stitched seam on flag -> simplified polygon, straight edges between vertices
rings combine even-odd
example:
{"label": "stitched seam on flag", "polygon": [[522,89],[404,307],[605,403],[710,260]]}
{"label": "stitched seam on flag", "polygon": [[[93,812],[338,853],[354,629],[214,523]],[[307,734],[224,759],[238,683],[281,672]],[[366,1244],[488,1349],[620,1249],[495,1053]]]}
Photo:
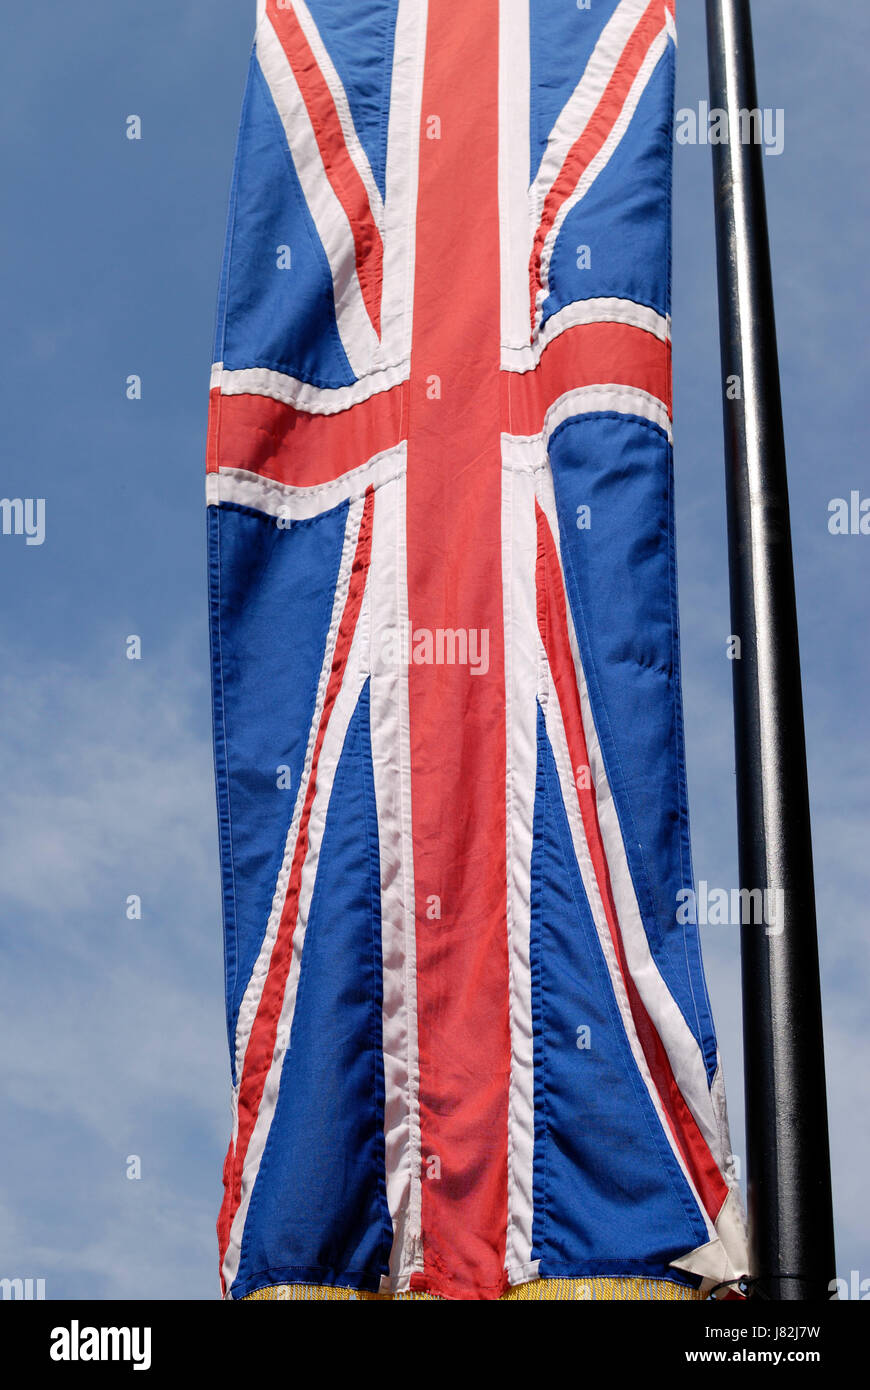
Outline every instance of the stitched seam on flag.
{"label": "stitched seam on flag", "polygon": [[[381,56],[381,68],[382,76],[378,96],[380,115],[378,134],[378,150],[384,149],[384,204],[388,193],[387,182],[387,171],[389,160],[388,140],[390,105],[389,95],[392,87],[392,65],[387,62],[392,42],[392,50],[395,58],[395,27],[391,32],[389,22],[384,27],[384,32]],[[386,217],[381,234],[386,244]],[[377,185],[377,180],[372,169],[372,177]]]}
{"label": "stitched seam on flag", "polygon": [[[653,420],[635,414],[631,411],[598,410],[581,411],[561,422],[548,437],[548,444],[556,439],[572,425],[594,419],[605,419],[623,422],[629,421],[650,430],[667,444],[669,442],[667,434],[663,428]],[[596,388],[596,392],[601,391],[610,394],[621,394],[625,388]]]}
{"label": "stitched seam on flag", "polygon": [[213,672],[220,689],[221,729],[221,768],[217,767],[217,748],[215,752],[216,779],[219,796],[225,803],[227,822],[226,852],[230,869],[234,942],[233,977],[230,983],[227,961],[228,944],[226,934],[226,919],[224,923],[224,951],[228,1046],[230,1056],[232,1081],[236,1083],[235,1053],[233,1043],[235,1028],[235,1009],[233,1004],[238,978],[238,945],[236,925],[236,901],[235,866],[233,853],[232,820],[228,763],[226,721],[226,705],[223,675],[221,610],[221,525],[218,517],[214,518],[214,544],[216,552],[214,569],[215,581],[213,625],[214,639],[214,657]]}
{"label": "stitched seam on flag", "polygon": [[220,361],[224,356],[226,344],[230,281],[235,238],[239,178],[241,166],[241,133],[245,126],[246,118],[250,103],[252,82],[255,70],[259,70],[259,65],[256,59],[256,32],[252,46],[242,105],[239,134],[237,136],[227,220],[225,259],[225,271],[221,287],[223,302],[221,306],[222,321],[221,330]]}
{"label": "stitched seam on flag", "polygon": [[[374,986],[370,1003],[369,1031],[372,1094],[375,1098],[374,1113],[374,1180],[380,1214],[382,1236],[378,1246],[377,1264],[381,1275],[388,1274],[392,1240],[392,1219],[386,1191],[386,1145],[384,1131],[384,1121],[386,1102],[383,1063],[383,950],[378,948],[378,936],[382,926],[380,912],[375,910],[375,904],[380,902],[380,853],[376,811],[373,819],[370,803],[369,769],[366,764],[364,740],[360,739],[358,754],[363,816],[368,854],[370,901],[369,907],[371,970]],[[371,718],[370,692],[371,673],[370,668],[356,707],[366,698],[369,729]],[[361,650],[370,652],[370,640],[365,642]]]}
{"label": "stitched seam on flag", "polygon": [[[547,1245],[550,1220],[549,1117],[549,1100],[544,993],[543,870],[538,856],[535,880],[538,908],[537,957],[537,1008],[532,1014],[537,1013],[541,1083],[540,1093],[541,1101],[540,1133],[542,1137],[540,1222],[535,1221],[536,1234],[531,1248],[542,1260]],[[536,519],[536,508],[542,505],[542,481],[547,462],[543,460],[534,484],[533,519],[536,548],[534,579],[536,616],[539,625],[543,622],[545,632],[549,627],[549,614],[542,607],[537,578],[542,552],[542,542]],[[549,701],[549,684],[546,663],[546,646],[536,642],[538,699],[546,728],[546,708]],[[536,793],[539,783],[543,797],[542,817],[546,818],[549,810],[549,796],[546,774],[546,765],[541,743],[542,731],[538,726],[536,709]],[[535,1141],[539,1137],[536,1128]]]}
{"label": "stitched seam on flag", "polygon": [[[400,674],[400,682],[404,680],[405,698],[400,697],[399,718],[401,733],[399,744],[400,774],[400,809],[402,836],[403,931],[404,937],[403,968],[407,1017],[406,1046],[406,1069],[408,1080],[409,1168],[408,1218],[405,1244],[410,1247],[412,1271],[422,1267],[422,1139],[419,1097],[420,1078],[419,1059],[419,1028],[416,957],[416,893],[413,860],[408,865],[407,850],[413,855],[413,825],[408,793],[410,782],[410,728],[407,677]],[[403,574],[407,583],[406,517],[407,511],[406,478],[403,473],[401,485],[401,518],[395,529],[396,551],[396,612],[402,622],[406,622],[407,606],[403,601]],[[406,1248],[402,1256],[407,1257],[410,1251]]]}
{"label": "stitched seam on flag", "polygon": [[[373,471],[384,455],[379,455],[361,466],[357,475],[360,480],[359,491],[348,493],[347,482],[354,470],[326,483],[313,485],[309,487],[295,487],[291,484],[284,484],[265,475],[234,468],[221,469],[221,476],[234,479],[289,502],[295,499],[300,501],[321,496],[331,491],[341,491],[341,502],[348,500],[358,500],[370,487],[376,492],[405,475],[406,467],[403,460],[402,466],[387,477],[371,481],[364,480],[364,470]],[[224,508],[231,506],[264,514],[248,504],[237,503],[225,498],[221,504]],[[298,525],[317,520],[325,513],[319,513],[314,517],[294,519],[292,525]]]}
{"label": "stitched seam on flag", "polygon": [[[677,730],[677,752],[679,767],[679,793],[682,817],[679,837],[681,886],[687,885],[687,872],[684,857],[684,839],[689,858],[688,867],[688,883],[695,885],[691,854],[690,825],[682,700],[681,654],[673,484],[673,446],[671,446],[668,479],[668,505],[670,562],[669,569],[672,636],[672,660],[674,676],[674,713]],[[693,1001],[700,1045],[708,1075],[708,1082],[713,1086],[706,1054],[708,1041],[717,1052],[715,1024],[706,985],[699,937],[695,949],[703,992],[703,1009],[706,1027],[702,1027],[691,964],[689,958],[687,924],[683,924],[683,939],[689,989]],[[667,197],[667,313],[671,312],[672,297],[674,141],[669,139],[666,177]],[[674,30],[669,48],[670,78],[670,129],[673,128],[675,100],[675,64],[676,34]],[[669,408],[673,414],[672,358],[667,365]],[[666,15],[674,13],[665,3]]]}
{"label": "stitched seam on flag", "polygon": [[[226,702],[224,689],[221,610],[222,596],[221,578],[222,568],[222,545],[221,526],[219,520],[216,527],[217,539],[217,656],[221,692],[222,727],[225,768],[229,855],[232,886],[235,946],[233,980],[229,998],[234,1001],[238,978],[237,895],[233,846],[233,822],[231,800],[231,789],[228,765],[228,740],[226,726]],[[233,1002],[232,1013],[234,1034],[237,1012]],[[231,1057],[234,1076],[236,1071],[234,1049]]]}
{"label": "stitched seam on flag", "polygon": [[[428,0],[422,0],[417,30],[417,43],[414,86],[415,112],[417,116],[417,139],[411,157],[418,162],[415,183],[416,196],[409,200],[405,230],[406,259],[405,282],[407,289],[403,322],[403,341],[408,343],[409,382],[408,399],[408,421],[410,422],[410,364],[413,329],[413,309],[416,285],[416,250],[417,232],[416,225],[420,178],[419,167],[422,160],[421,144],[423,120],[422,107],[424,87],[426,49],[428,26]],[[410,438],[410,423],[407,432]]]}
{"label": "stitched seam on flag", "polygon": [[[543,908],[543,869],[539,858],[536,877],[537,883],[538,916],[537,974],[538,1016],[540,1044],[541,1100],[541,1127],[542,1141],[540,1158],[542,1173],[540,1190],[542,1195],[539,1235],[533,1244],[540,1260],[545,1261],[548,1247],[551,1219],[550,1196],[550,1093],[548,1084],[547,1047],[548,1038],[544,992],[544,958],[545,950]],[[543,730],[538,729],[536,735],[538,765],[541,770],[542,804],[542,823],[547,824],[550,820],[550,794],[542,745]]]}
{"label": "stitched seam on flag", "polygon": [[[512,681],[513,649],[513,572],[514,494],[513,477],[502,474],[502,504],[504,508],[504,491],[507,490],[508,533],[502,548],[502,572],[505,674],[505,760],[506,782],[506,863],[508,874],[512,871],[515,850],[513,824],[514,804],[513,720],[514,716]],[[508,1021],[511,1046],[507,1106],[507,1200],[505,1246],[505,1266],[509,1267],[515,1237],[513,1204],[515,1156],[514,1125],[514,1108],[516,1101],[513,1040],[515,1023],[513,1001],[517,984],[515,972],[515,928],[512,885],[508,884],[506,896],[506,928],[508,959]]]}
{"label": "stitched seam on flag", "polygon": [[[579,390],[588,390],[590,394],[594,391],[596,395],[613,396],[624,396],[627,400],[636,399],[638,395],[648,396],[650,400],[656,401],[667,411],[665,403],[648,393],[637,388],[626,387],[623,385],[594,383]],[[602,416],[605,412],[591,410],[578,412],[556,426],[550,434],[548,430],[548,422],[556,412],[562,401],[561,397],[550,406],[545,414],[543,430],[539,434],[529,437],[536,439],[541,438],[551,442],[559,432],[575,420],[594,415]],[[667,437],[661,427],[654,421],[635,415],[637,421]],[[614,418],[625,418],[634,414],[628,410],[624,412],[613,412]],[[567,391],[566,395],[573,394]]]}
{"label": "stitched seam on flag", "polygon": [[[314,390],[351,392],[371,379],[399,369],[410,369],[410,360],[407,354],[388,362],[380,362],[354,374],[353,381],[327,379],[312,373],[306,374],[300,369],[293,368],[291,364],[262,359],[246,367],[222,367],[222,376],[244,372],[265,371],[281,376],[303,388]],[[350,402],[332,407],[314,408],[299,405],[291,388],[281,395],[278,387],[268,391],[246,389],[240,392],[224,391],[221,385],[221,393],[225,395],[247,394],[264,395],[290,405],[300,413],[333,415],[369,399],[380,392],[373,390]],[[322,297],[326,303],[334,304],[334,297],[324,289]],[[331,335],[344,353],[337,327]],[[404,377],[392,385],[404,384]],[[321,320],[319,326],[322,331],[326,324]],[[393,388],[386,386],[381,389],[385,391]]]}

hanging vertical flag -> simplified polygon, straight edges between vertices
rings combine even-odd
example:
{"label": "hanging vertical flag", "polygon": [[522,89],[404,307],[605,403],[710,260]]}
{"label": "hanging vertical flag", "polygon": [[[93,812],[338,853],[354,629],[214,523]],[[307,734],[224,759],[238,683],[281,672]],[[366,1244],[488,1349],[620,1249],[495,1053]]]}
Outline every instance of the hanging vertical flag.
{"label": "hanging vertical flag", "polygon": [[213,370],[207,466],[215,744],[222,866],[232,1123],[218,1231],[225,1297],[690,1298],[745,1271],[740,1198],[732,1177],[722,1081],[695,925],[678,920],[679,891],[691,883],[681,717],[672,502],[669,282],[674,23],[671,0],[472,0],[261,0],[234,171]]}

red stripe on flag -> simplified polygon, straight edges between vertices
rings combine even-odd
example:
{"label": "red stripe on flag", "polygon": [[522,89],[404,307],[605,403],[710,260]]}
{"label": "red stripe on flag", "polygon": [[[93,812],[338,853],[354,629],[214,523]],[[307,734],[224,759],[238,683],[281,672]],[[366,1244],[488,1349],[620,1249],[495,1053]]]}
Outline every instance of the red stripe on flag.
{"label": "red stripe on flag", "polygon": [[[506,915],[506,747],[501,535],[499,200],[498,196],[498,0],[429,0],[420,159],[407,488],[408,592],[412,637],[409,688],[413,844],[415,876],[424,1271],[412,1285],[451,1298],[492,1299],[503,1290],[507,1215],[507,1101],[510,1075],[509,978]],[[475,674],[470,661],[438,664],[438,632],[459,633],[459,642],[488,643],[487,673]]]}
{"label": "red stripe on flag", "polygon": [[383,242],[373,215],[365,185],[348,151],[340,121],[331,92],[293,9],[277,7],[276,0],[268,0],[267,12],[292,68],[308,112],[327,175],[346,215],[354,240],[356,268],[367,313],[376,333],[380,338],[380,314],[383,279]]}
{"label": "red stripe on flag", "polygon": [[610,135],[651,46],[662,29],[664,21],[662,0],[651,0],[625,46],[611,78],[586,126],[570,149],[560,171],[547,193],[540,223],[535,235],[530,265],[531,317],[532,335],[535,329],[537,292],[541,289],[541,258],[544,244],[562,205],[573,193],[581,177]]}
{"label": "red stripe on flag", "polygon": [[621,323],[606,322],[576,325],[564,331],[545,348],[538,366],[530,372],[503,372],[502,377],[502,405],[509,433],[522,436],[535,435],[542,431],[546,412],[562,394],[580,387],[598,384],[616,384],[644,390],[661,401],[671,410],[671,345],[645,330]]}
{"label": "red stripe on flag", "polygon": [[[715,1222],[729,1190],[674,1078],[667,1052],[637,990],[627,962],[598,815],[595,789],[577,786],[577,795],[585,836],[619,968],[625,984],[635,1029],[672,1133],[708,1215]],[[572,767],[589,766],[581,705],[569,639],[564,583],[559,559],[547,519],[536,502],[538,541],[536,575],[539,628],[556,688]]]}
{"label": "red stripe on flag", "polygon": [[219,452],[221,417],[221,395],[218,388],[213,388],[209,395],[208,420],[206,455],[206,473],[216,473],[219,469]]}
{"label": "red stripe on flag", "polygon": [[220,455],[218,461],[215,429],[215,466],[244,469],[295,487],[315,486],[335,479],[401,442],[402,416],[407,386],[403,383],[332,415],[307,413],[270,397],[255,395],[223,395],[220,404]]}
{"label": "red stripe on flag", "polygon": [[309,847],[309,824],[316,791],[319,759],[328,724],[344,678],[347,662],[362,603],[371,555],[374,489],[367,488],[352,569],[312,757],[311,768],[296,841],[286,895],[262,993],[247,1046],[239,1088],[238,1130],[234,1153],[231,1145],[225,1166],[225,1193],[218,1224],[221,1262],[222,1266],[234,1217],[240,1201],[242,1176],[248,1144],[254,1129],[277,1038],[277,1032],[292,956],[293,936],[297,917],[302,870]]}

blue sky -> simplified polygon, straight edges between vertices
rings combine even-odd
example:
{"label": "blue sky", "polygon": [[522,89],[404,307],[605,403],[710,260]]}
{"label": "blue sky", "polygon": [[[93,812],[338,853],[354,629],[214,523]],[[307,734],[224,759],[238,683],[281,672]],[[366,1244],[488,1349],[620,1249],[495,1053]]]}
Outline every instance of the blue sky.
{"label": "blue sky", "polygon": [[[4,1143],[0,1152],[0,1277],[45,1277],[48,1298],[215,1298],[217,1291],[215,1230],[229,1107],[209,697],[203,478],[208,371],[233,148],[253,26],[254,3],[92,0],[86,10],[49,0],[37,7],[17,6],[7,22],[0,101],[6,212],[0,261],[5,311],[3,495],[46,498],[46,543],[0,537],[0,770],[0,1036]],[[862,1189],[870,1155],[868,980],[870,875],[867,603],[870,537],[829,534],[828,500],[870,490],[863,422],[868,164],[860,129],[870,14],[797,0],[763,0],[754,7],[761,104],[785,110],[784,153],[765,159],[788,448],[813,813],[838,1229],[838,1273],[870,1275],[870,1218]],[[675,153],[674,266],[676,497],[688,768],[696,877],[727,888],[737,883],[722,440],[709,148],[678,146]],[[738,935],[735,927],[702,928],[708,977],[726,1070],[735,1153],[743,1153]],[[681,0],[677,107],[695,106],[707,93],[702,4]],[[127,635],[142,637],[142,661],[125,660]],[[142,376],[142,401],[126,401],[125,379]],[[125,118],[142,117],[142,141],[125,139]],[[126,920],[128,895],[142,896],[142,921]],[[141,1157],[142,1180],[127,1180],[127,1157]]]}

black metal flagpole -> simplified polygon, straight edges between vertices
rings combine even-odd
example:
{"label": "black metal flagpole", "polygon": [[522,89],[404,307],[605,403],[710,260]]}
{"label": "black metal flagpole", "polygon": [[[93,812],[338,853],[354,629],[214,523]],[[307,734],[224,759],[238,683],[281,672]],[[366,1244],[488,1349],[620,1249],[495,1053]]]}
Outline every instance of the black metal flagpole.
{"label": "black metal flagpole", "polygon": [[706,0],[711,108],[727,112],[727,143],[713,143],[732,625],[741,645],[733,666],[740,878],[742,888],[768,890],[765,924],[741,927],[746,1101],[748,1198],[754,1295],[774,1299],[830,1299],[835,1266],[818,952],[804,728],[785,453],[762,162],[761,118],[737,114],[758,110],[749,0]]}

